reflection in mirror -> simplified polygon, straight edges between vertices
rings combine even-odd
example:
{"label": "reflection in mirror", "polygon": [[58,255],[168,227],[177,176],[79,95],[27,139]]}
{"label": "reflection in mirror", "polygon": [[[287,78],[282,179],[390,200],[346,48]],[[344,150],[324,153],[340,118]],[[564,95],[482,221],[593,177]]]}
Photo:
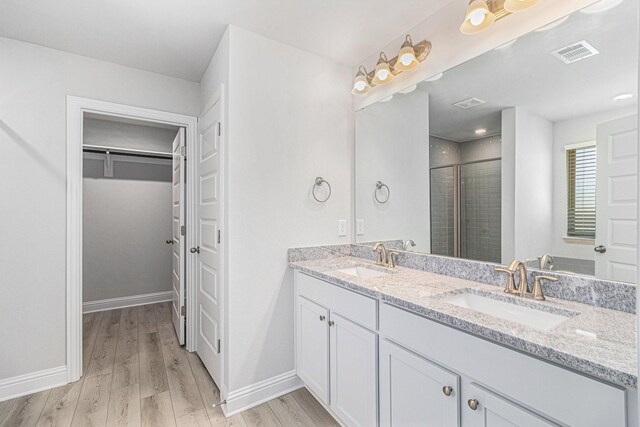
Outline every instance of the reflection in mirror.
{"label": "reflection in mirror", "polygon": [[530,267],[595,276],[603,279],[636,282],[637,137],[637,103],[638,3],[634,0],[623,0],[608,8],[590,6],[423,82],[356,113],[356,243],[386,241],[394,248],[504,264],[515,258],[526,260]]}

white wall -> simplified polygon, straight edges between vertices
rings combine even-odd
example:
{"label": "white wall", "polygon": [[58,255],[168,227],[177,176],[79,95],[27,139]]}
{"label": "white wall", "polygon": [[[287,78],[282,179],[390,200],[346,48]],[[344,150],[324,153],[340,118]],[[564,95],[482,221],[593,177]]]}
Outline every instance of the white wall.
{"label": "white wall", "polygon": [[66,172],[66,95],[73,95],[162,110],[195,115],[198,110],[198,84],[87,58],[0,37],[0,141],[3,151],[0,161],[2,176],[1,197],[4,202],[0,215],[3,233],[3,243],[0,247],[1,286],[4,297],[0,299],[1,325],[0,380],[64,365],[65,360]]}
{"label": "white wall", "polygon": [[596,128],[598,124],[613,120],[633,114],[637,112],[636,106],[627,108],[621,108],[566,120],[555,122],[553,126],[554,135],[553,154],[553,181],[554,185],[553,202],[553,225],[552,248],[551,254],[561,256],[591,260],[595,260],[594,244],[567,243],[564,239],[567,229],[567,179],[565,145],[596,140]]}
{"label": "white wall", "polygon": [[[227,223],[228,261],[226,358],[228,362],[227,389],[233,391],[294,369],[292,278],[287,259],[288,247],[349,242],[349,237],[337,237],[337,220],[351,218],[351,178],[353,123],[350,70],[322,58],[232,26],[227,32],[229,51],[216,54],[202,81],[201,105],[207,102],[219,83],[228,81],[226,139],[228,159]],[[318,204],[311,197],[310,192],[316,176],[323,176],[334,188],[329,202]],[[224,68],[224,57],[229,57],[229,71]]]}
{"label": "white wall", "polygon": [[[430,253],[429,164],[429,94],[421,90],[416,90],[408,94],[397,94],[391,101],[374,104],[355,113],[355,133],[356,137],[355,158],[355,215],[358,220],[364,220],[365,234],[356,236],[356,242],[365,242],[391,240],[414,240],[416,244],[414,250]],[[390,187],[389,202],[382,204],[374,199],[375,184],[379,180]],[[380,199],[386,197],[386,190],[379,190],[378,194]]]}
{"label": "white wall", "polygon": [[104,160],[85,159],[83,170],[83,302],[169,291],[172,287],[172,247],[164,242],[172,237],[172,167],[169,159],[162,164],[114,161],[113,178],[104,178]]}
{"label": "white wall", "polygon": [[553,123],[517,107],[503,110],[502,119],[502,262],[507,263],[516,258],[521,260],[534,259],[551,250],[553,220],[552,219],[553,181],[552,173],[553,157]]}

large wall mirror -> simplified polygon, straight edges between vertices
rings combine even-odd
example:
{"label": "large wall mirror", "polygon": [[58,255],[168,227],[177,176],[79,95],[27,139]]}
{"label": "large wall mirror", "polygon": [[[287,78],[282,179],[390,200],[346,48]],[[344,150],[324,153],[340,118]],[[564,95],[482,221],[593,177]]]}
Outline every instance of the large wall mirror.
{"label": "large wall mirror", "polygon": [[635,283],[637,234],[637,186],[638,0],[607,0],[588,7],[356,112],[355,230],[357,243],[384,241],[407,250],[504,264],[517,257],[532,267]]}

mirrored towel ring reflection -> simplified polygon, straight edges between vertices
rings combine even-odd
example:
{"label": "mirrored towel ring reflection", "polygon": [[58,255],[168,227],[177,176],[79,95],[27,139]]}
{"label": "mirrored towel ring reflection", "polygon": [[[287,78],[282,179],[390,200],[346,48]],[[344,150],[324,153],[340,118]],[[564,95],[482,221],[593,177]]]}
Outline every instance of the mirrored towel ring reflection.
{"label": "mirrored towel ring reflection", "polygon": [[387,203],[390,197],[390,190],[388,186],[381,181],[377,181],[376,184],[376,188],[374,192],[374,197],[377,202],[381,204],[383,204]]}
{"label": "mirrored towel ring reflection", "polygon": [[[321,177],[316,177],[314,185],[312,191],[313,198],[317,201],[321,203],[328,201],[331,195],[332,190],[330,185],[328,181]],[[326,184],[326,195],[322,195],[321,192],[319,196],[315,191],[323,189],[323,184]]]}

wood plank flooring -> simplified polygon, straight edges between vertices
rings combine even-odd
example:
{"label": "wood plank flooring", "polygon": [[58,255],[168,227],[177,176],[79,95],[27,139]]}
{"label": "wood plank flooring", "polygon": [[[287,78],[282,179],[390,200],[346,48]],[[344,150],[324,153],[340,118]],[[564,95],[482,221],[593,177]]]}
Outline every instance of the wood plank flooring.
{"label": "wood plank flooring", "polygon": [[196,354],[188,352],[179,345],[171,320],[170,302],[149,305],[87,314],[83,316],[83,365],[85,373],[80,381],[60,387],[7,401],[0,402],[0,426],[14,427],[21,426],[155,426],[200,426],[223,427],[316,426],[325,427],[338,425],[317,400],[304,388],[263,404],[227,419],[219,408],[213,408],[212,404],[219,401],[219,391]]}

